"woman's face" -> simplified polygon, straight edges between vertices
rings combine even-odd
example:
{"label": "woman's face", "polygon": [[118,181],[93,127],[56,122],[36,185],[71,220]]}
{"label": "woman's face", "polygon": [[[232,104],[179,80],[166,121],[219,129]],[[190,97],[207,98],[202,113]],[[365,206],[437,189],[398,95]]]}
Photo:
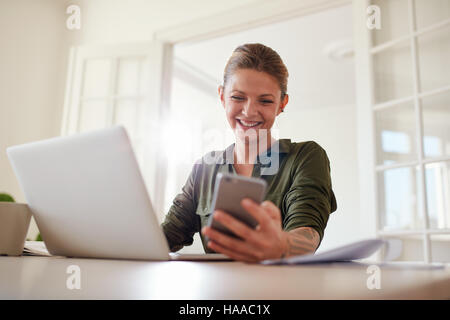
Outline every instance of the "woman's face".
{"label": "woman's face", "polygon": [[267,73],[258,71],[251,69],[238,69],[229,79],[225,87],[219,86],[219,93],[221,101],[226,113],[227,119],[234,133],[236,138],[246,142],[245,137],[249,137],[249,141],[253,140],[252,137],[266,137],[270,138],[270,130],[274,123],[275,119],[282,111],[288,101],[288,96],[287,94],[281,102],[281,91],[278,83],[276,79]]}

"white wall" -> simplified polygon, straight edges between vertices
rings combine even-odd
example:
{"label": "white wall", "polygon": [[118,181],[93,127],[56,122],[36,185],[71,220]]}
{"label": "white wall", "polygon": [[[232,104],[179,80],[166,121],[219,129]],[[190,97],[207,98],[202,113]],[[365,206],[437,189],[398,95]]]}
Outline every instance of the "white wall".
{"label": "white wall", "polygon": [[[0,47],[0,192],[6,192],[12,194],[18,202],[23,202],[24,198],[6,155],[5,149],[9,146],[54,136],[59,134],[65,77],[64,73],[67,62],[65,40],[64,1],[45,0],[33,1],[18,0],[12,1],[1,0],[0,5],[0,37],[2,41]],[[32,222],[29,237],[34,238],[37,232],[34,222]]]}
{"label": "white wall", "polygon": [[80,0],[71,2],[79,5],[82,12],[82,29],[73,36],[72,41],[75,44],[104,44],[148,41],[152,40],[155,31],[182,24],[193,20],[229,10],[252,2],[265,1],[263,0],[232,0],[222,1],[200,0],[189,1],[183,0],[167,0],[163,1],[157,0]]}

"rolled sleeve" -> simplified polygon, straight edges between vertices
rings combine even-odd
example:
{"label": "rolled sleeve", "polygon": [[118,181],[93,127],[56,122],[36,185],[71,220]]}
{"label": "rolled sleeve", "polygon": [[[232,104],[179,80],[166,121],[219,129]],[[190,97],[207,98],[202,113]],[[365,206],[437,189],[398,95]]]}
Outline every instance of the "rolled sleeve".
{"label": "rolled sleeve", "polygon": [[309,142],[299,154],[296,160],[296,165],[292,169],[292,183],[290,188],[284,197],[282,205],[284,214],[283,221],[283,230],[288,231],[301,227],[312,227],[319,233],[321,242],[324,235],[324,231],[328,221],[329,215],[337,209],[336,199],[332,187],[330,173],[330,163],[325,151],[316,142]]}
{"label": "rolled sleeve", "polygon": [[182,188],[182,192],[180,193],[174,198],[173,203],[168,212],[163,223],[161,225],[169,245],[170,251],[174,252],[180,250],[183,246],[192,245],[194,234],[200,230],[200,223],[198,215],[196,215],[197,200],[195,190],[196,172],[197,174],[199,164],[195,164],[185,184]]}

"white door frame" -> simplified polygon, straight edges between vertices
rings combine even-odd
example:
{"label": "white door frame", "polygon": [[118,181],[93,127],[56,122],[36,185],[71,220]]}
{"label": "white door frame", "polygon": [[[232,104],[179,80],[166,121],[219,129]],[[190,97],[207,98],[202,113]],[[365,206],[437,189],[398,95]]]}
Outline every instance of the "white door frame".
{"label": "white door frame", "polygon": [[[377,202],[376,175],[374,170],[376,159],[374,144],[375,138],[375,129],[372,112],[373,98],[373,90],[372,61],[370,52],[371,44],[371,36],[370,31],[367,27],[367,8],[370,4],[370,0],[353,0],[353,31],[354,53],[355,65],[359,66],[355,70],[355,87],[357,114],[357,135],[358,167],[360,207],[360,232],[368,237],[376,237],[379,224],[377,217],[378,204]],[[381,258],[379,251],[376,258]]]}

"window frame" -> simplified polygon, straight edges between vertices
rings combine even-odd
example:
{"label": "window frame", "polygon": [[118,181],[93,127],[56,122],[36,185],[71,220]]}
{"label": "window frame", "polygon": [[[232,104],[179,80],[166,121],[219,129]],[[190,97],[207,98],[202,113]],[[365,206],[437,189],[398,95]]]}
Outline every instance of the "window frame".
{"label": "window frame", "polygon": [[[149,136],[154,136],[158,133],[148,129],[147,123],[151,120],[158,122],[163,114],[162,110],[167,104],[164,97],[162,81],[164,80],[163,74],[165,57],[170,52],[163,43],[156,41],[143,43],[129,43],[109,45],[90,45],[74,46],[70,48],[61,130],[60,135],[64,136],[80,132],[80,124],[81,106],[84,101],[103,99],[107,101],[107,115],[105,120],[105,128],[114,124],[115,103],[124,99],[133,99],[146,102],[142,110],[136,110],[140,113],[138,121],[140,125],[137,133],[137,137],[133,142],[142,145],[141,151],[136,153],[145,182],[149,186],[156,186],[162,180],[160,176],[163,172],[164,166],[164,160],[157,157],[153,159],[149,154],[149,148],[155,149],[157,155],[162,153],[158,151],[162,146],[158,144],[152,146],[144,145],[143,140]],[[147,59],[148,63],[144,68],[139,68],[138,72],[146,73],[148,77],[148,86],[144,95],[138,92],[134,95],[121,95],[115,94],[118,79],[117,74],[120,59]],[[111,60],[111,71],[109,75],[109,81],[107,94],[103,96],[95,96],[89,97],[83,96],[84,74],[87,60],[106,59]],[[157,188],[148,188],[156,212],[160,212],[161,208],[158,199],[164,196]],[[138,103],[135,108],[140,108]],[[155,108],[148,107],[155,106]]]}
{"label": "window frame", "polygon": [[[431,235],[444,234],[450,234],[450,228],[430,228],[430,222],[427,201],[426,176],[426,164],[450,162],[450,156],[444,156],[429,158],[424,157],[424,123],[421,98],[427,97],[444,93],[450,92],[450,85],[448,85],[423,92],[420,87],[420,68],[418,54],[418,36],[438,31],[450,25],[450,18],[420,29],[416,28],[416,17],[414,0],[407,0],[409,24],[408,34],[372,47],[371,32],[367,27],[363,32],[359,31],[361,38],[360,42],[368,44],[368,49],[360,54],[368,56],[364,59],[360,55],[359,60],[367,62],[365,73],[369,75],[369,79],[365,79],[363,85],[370,94],[364,101],[371,112],[364,113],[364,123],[369,124],[370,138],[372,149],[369,153],[372,158],[369,165],[364,168],[371,167],[372,173],[369,177],[361,171],[361,175],[366,175],[366,180],[370,180],[373,187],[373,196],[370,202],[373,206],[376,219],[376,232],[378,237],[393,237],[416,236],[422,237],[424,258],[422,262],[429,263],[433,262]],[[422,229],[406,230],[402,229],[392,230],[383,230],[381,223],[382,216],[380,210],[379,196],[377,192],[379,187],[376,175],[381,172],[391,169],[409,167],[419,167],[418,177],[420,186],[418,195],[421,199],[419,211],[422,215],[424,225]],[[415,142],[417,153],[417,160],[385,165],[378,165],[376,160],[377,152],[377,138],[375,130],[376,126],[376,112],[394,107],[404,102],[413,102],[415,119]],[[378,103],[374,103],[374,75],[373,56],[405,41],[409,41],[410,51],[412,60],[413,90],[413,95]],[[363,5],[359,4],[355,10],[360,12],[371,3],[367,0]]]}

